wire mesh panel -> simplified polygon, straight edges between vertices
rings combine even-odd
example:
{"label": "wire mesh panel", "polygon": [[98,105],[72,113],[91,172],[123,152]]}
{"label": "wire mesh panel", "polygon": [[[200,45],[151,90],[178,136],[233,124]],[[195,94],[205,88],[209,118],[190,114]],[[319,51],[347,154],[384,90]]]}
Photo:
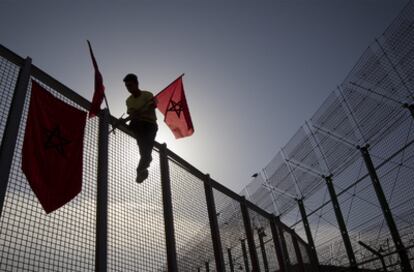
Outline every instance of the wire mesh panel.
{"label": "wire mesh panel", "polygon": [[329,175],[329,170],[325,161],[321,150],[318,146],[318,141],[313,137],[311,132],[307,133],[303,125],[288,142],[283,149],[285,156],[286,163],[289,166],[292,179],[297,185],[298,194],[303,195],[309,195],[315,190],[317,190],[322,183],[322,174]]}
{"label": "wire mesh panel", "polygon": [[261,175],[258,175],[253,181],[246,186],[245,190],[246,194],[245,197],[253,203],[261,208],[266,211],[272,213],[277,213],[277,210],[275,208],[273,199],[274,199],[273,193]]}
{"label": "wire mesh panel", "polygon": [[199,268],[205,272],[205,262],[209,262],[210,271],[215,271],[213,244],[212,244],[210,227],[203,181],[193,175],[173,161],[170,161],[170,173],[175,233],[176,241],[178,267],[179,271],[195,271]]}
{"label": "wire mesh panel", "polygon": [[[413,233],[414,225],[414,188],[412,181],[414,176],[412,151],[414,151],[414,147],[410,145],[391,160],[387,161],[381,168],[377,170],[381,184],[387,199],[403,241],[408,246],[414,242],[408,238]],[[398,136],[404,137],[406,141],[410,141],[413,139],[412,120],[409,120],[410,125],[407,129],[405,135],[402,133]],[[384,163],[384,160],[382,156],[378,156],[380,147],[372,149],[372,153],[376,164]],[[384,147],[393,148],[385,143],[384,143],[381,150],[384,150]]]}
{"label": "wire mesh panel", "polygon": [[152,151],[153,160],[149,169],[149,176],[141,185],[135,182],[137,165],[140,158],[136,139],[117,129],[116,134],[110,134],[109,149],[109,167],[108,180],[109,184],[108,227],[108,270],[113,271],[163,271],[166,266],[166,258],[165,235],[159,163],[159,152]]}
{"label": "wire mesh panel", "polygon": [[[252,228],[254,236],[254,240],[259,260],[259,263],[261,271],[266,271],[264,263],[266,257],[267,266],[270,272],[279,269],[279,264],[278,262],[271,231],[270,226],[270,222],[267,218],[253,210],[249,208],[249,215],[251,220]],[[260,235],[263,242],[264,248],[264,255],[263,250],[260,243]]]}
{"label": "wire mesh panel", "polygon": [[[242,271],[249,271],[245,267],[241,243],[242,240],[244,240],[247,248],[247,241],[245,241],[246,237],[242,216],[241,214],[240,203],[236,200],[213,188],[213,191],[216,207],[219,228],[220,230],[221,240],[223,249],[228,249],[230,247],[234,261],[234,266],[239,269],[242,268]],[[229,262],[227,258],[225,258],[226,271],[230,271]],[[249,264],[251,269],[251,263],[249,259]]]}
{"label": "wire mesh panel", "polygon": [[308,248],[306,244],[302,241],[299,238],[298,240],[298,244],[299,248],[303,263],[308,265],[310,264],[310,260]]}
{"label": "wire mesh panel", "polygon": [[249,209],[249,213],[253,235],[254,243],[255,245],[258,258],[260,270],[265,271],[264,263],[265,261],[264,259],[265,257],[267,262],[267,251],[263,254],[260,243],[260,237],[258,236],[266,235],[266,233],[264,229],[264,224],[263,220],[260,215],[259,215],[255,212]]}
{"label": "wire mesh panel", "polygon": [[282,156],[281,152],[278,152],[274,158],[269,163],[264,169],[265,174],[268,179],[268,184],[272,187],[278,189],[278,195],[275,199],[275,205],[278,210],[278,213],[285,213],[291,210],[296,204],[296,202],[292,196],[297,196],[297,192],[295,186],[295,182],[290,172],[289,167],[284,160]]}
{"label": "wire mesh panel", "polygon": [[391,239],[388,227],[384,223],[382,212],[369,178],[367,178],[340,196],[338,197],[347,227],[351,242],[354,249],[357,262],[362,262],[366,255],[366,250],[358,245],[358,242],[363,242],[374,248],[379,249],[382,242],[388,239]]}
{"label": "wire mesh panel", "polygon": [[[295,224],[292,228],[294,231],[302,240],[307,241],[306,233],[304,227],[303,222],[301,220],[299,215],[298,215],[296,220],[297,224]],[[298,210],[297,213],[299,212]],[[297,220],[299,219],[300,221]]]}
{"label": "wire mesh panel", "polygon": [[0,56],[0,141],[2,140],[4,131],[11,102],[13,97],[14,89],[15,89],[19,72],[19,67]]}
{"label": "wire mesh panel", "polygon": [[355,90],[355,88],[347,86],[344,89],[343,93],[347,103],[351,109],[351,114],[355,119],[358,130],[363,136],[366,143],[374,144],[387,134],[391,130],[388,128],[397,122],[401,122],[403,120],[406,110],[399,105],[397,105],[385,102],[385,98],[379,98],[370,93],[362,93]]}
{"label": "wire mesh panel", "polygon": [[382,101],[391,104],[395,106],[399,106],[410,98],[411,93],[406,88],[401,80],[395,72],[386,55],[375,44],[371,47],[368,47],[356,64],[343,83],[343,87],[354,89],[363,93],[370,94],[378,99],[386,99]]}
{"label": "wire mesh panel", "polygon": [[[83,179],[82,192],[73,200],[63,207],[50,214],[46,215],[31,189],[21,169],[21,162],[22,156],[21,152],[27,117],[30,91],[26,100],[10,174],[2,215],[0,219],[0,271],[89,271],[94,269],[95,235],[95,223],[96,167],[97,145],[96,137],[98,126],[97,118],[87,121],[85,132],[83,162]],[[67,103],[79,108],[76,104],[63,97],[54,90],[41,83],[52,94]]]}
{"label": "wire mesh panel", "polygon": [[297,258],[293,243],[292,236],[289,230],[288,230],[283,227],[282,228],[283,236],[285,240],[286,244],[289,261],[290,265],[294,266],[298,265],[298,258]]}
{"label": "wire mesh panel", "polygon": [[408,3],[401,13],[387,29],[379,40],[384,48],[384,50],[390,59],[390,63],[394,66],[398,74],[400,75],[404,85],[411,98],[411,102],[413,100],[414,74],[414,66],[413,62],[414,56],[414,5],[413,1],[408,1]]}
{"label": "wire mesh panel", "polygon": [[312,117],[311,119],[312,127],[312,132],[317,145],[319,146],[328,169],[330,173],[336,174],[344,169],[351,160],[353,156],[357,154],[356,145],[363,143],[362,136],[357,129],[356,125],[349,113],[348,109],[336,92],[332,92]]}
{"label": "wire mesh panel", "polygon": [[[329,201],[329,195],[326,188],[321,190],[304,201],[304,206],[312,208],[311,203],[319,202],[319,208],[313,209],[312,214],[308,215],[308,219],[314,241],[317,251],[320,263],[328,265],[334,264],[334,262],[339,263],[333,258],[338,258],[342,260],[346,257],[346,253],[343,247],[343,243],[337,223],[334,211],[332,205]],[[347,259],[346,262],[340,264],[348,264]],[[326,206],[322,204],[327,203]]]}
{"label": "wire mesh panel", "polygon": [[[299,163],[305,167],[312,169],[316,172],[322,173],[327,171],[326,167],[324,167],[323,163],[319,162],[319,159],[322,159],[320,152],[311,136],[307,134],[303,126],[299,128],[299,129],[283,148],[286,158],[290,161]],[[300,186],[303,192],[306,192],[305,188],[310,186],[308,185]],[[300,179],[297,180],[300,181]]]}

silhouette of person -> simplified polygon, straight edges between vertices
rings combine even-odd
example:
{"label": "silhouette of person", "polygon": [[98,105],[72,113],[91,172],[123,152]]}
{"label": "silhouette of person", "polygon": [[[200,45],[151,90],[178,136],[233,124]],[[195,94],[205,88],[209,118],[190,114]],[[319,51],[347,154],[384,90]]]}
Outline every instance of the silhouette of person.
{"label": "silhouette of person", "polygon": [[139,87],[138,77],[134,74],[127,74],[123,80],[128,91],[131,95],[126,99],[127,113],[129,116],[124,120],[131,120],[129,127],[135,134],[140,154],[140,160],[137,169],[136,183],[142,183],[148,176],[148,168],[152,160],[152,155],[151,155],[155,140],[156,135],[158,128],[156,114],[155,115],[156,101],[152,93],[141,89]]}

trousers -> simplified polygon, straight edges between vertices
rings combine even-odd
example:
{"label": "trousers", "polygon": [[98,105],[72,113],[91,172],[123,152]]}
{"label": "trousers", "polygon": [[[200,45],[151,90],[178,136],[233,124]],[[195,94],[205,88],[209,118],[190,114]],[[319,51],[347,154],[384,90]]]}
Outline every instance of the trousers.
{"label": "trousers", "polygon": [[156,134],[158,130],[157,124],[139,120],[131,120],[129,127],[136,137],[139,149],[140,155],[140,159],[137,170],[139,172],[146,169],[150,166],[152,159],[151,153],[154,146]]}

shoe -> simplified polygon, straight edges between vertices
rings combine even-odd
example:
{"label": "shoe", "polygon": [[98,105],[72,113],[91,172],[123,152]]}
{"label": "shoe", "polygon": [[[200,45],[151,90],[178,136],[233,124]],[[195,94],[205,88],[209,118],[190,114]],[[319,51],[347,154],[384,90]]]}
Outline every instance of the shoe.
{"label": "shoe", "polygon": [[140,171],[137,173],[136,181],[137,183],[141,183],[146,179],[148,178],[149,173],[147,169]]}
{"label": "shoe", "polygon": [[137,171],[141,171],[145,169],[149,168],[150,165],[153,159],[152,156],[150,156],[146,159],[141,159],[138,165]]}

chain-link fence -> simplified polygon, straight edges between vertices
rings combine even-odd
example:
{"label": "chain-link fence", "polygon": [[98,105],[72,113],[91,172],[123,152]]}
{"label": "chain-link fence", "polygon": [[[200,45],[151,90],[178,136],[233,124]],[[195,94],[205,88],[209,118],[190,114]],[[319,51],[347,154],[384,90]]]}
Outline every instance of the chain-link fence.
{"label": "chain-link fence", "polygon": [[52,213],[46,214],[37,200],[21,168],[23,143],[31,91],[31,80],[35,81],[57,98],[79,109],[86,111],[91,107],[89,102],[32,64],[30,58],[23,59],[0,45],[0,137],[2,141],[0,152],[0,271],[187,271],[301,271],[305,268],[312,268],[308,245],[296,234],[272,215],[212,179],[198,170],[162,145],[156,142],[148,179],[142,184],[135,183],[136,167],[139,157],[136,139],[126,126],[122,126],[114,133],[108,134],[109,125],[116,120],[104,109],[98,117],[86,120],[83,154],[83,180],[81,193],[70,202]]}
{"label": "chain-link fence", "polygon": [[320,263],[327,266],[337,266],[386,271],[411,271],[414,266],[414,186],[412,181],[414,177],[413,159],[414,139],[413,129],[414,113],[414,2],[410,1],[398,16],[379,38],[375,40],[363,54],[342,83],[331,93],[314,114],[294,135],[261,172],[243,191],[248,199],[266,211],[278,215],[314,248]]}

